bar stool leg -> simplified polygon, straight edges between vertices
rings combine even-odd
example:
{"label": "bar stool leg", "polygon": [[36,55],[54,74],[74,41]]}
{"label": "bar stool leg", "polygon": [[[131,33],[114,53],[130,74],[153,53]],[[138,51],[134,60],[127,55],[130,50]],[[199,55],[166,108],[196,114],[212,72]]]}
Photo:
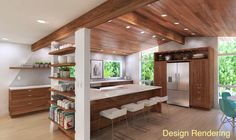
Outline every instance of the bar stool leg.
{"label": "bar stool leg", "polygon": [[125,115],[126,125],[127,129],[128,127],[128,119],[127,115]]}
{"label": "bar stool leg", "polygon": [[113,127],[114,123],[113,125],[113,119],[111,120],[112,124],[112,140],[113,140],[114,135],[113,131],[114,125]]}

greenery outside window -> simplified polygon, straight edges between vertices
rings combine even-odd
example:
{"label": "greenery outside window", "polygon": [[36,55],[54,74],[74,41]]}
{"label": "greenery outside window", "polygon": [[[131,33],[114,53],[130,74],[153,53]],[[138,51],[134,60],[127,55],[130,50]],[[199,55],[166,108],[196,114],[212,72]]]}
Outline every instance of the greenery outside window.
{"label": "greenery outside window", "polygon": [[141,80],[142,84],[149,85],[153,85],[154,81],[154,53],[157,49],[158,48],[154,48],[150,49],[146,51],[141,52]]}
{"label": "greenery outside window", "polygon": [[121,66],[121,62],[119,61],[104,61],[104,78],[120,78],[122,76],[121,71],[122,67]]}
{"label": "greenery outside window", "polygon": [[218,45],[218,60],[219,86],[219,96],[221,97],[222,92],[227,91],[231,93],[232,95],[236,95],[236,38],[234,37],[229,37],[225,38],[221,37],[223,38],[219,38]]}

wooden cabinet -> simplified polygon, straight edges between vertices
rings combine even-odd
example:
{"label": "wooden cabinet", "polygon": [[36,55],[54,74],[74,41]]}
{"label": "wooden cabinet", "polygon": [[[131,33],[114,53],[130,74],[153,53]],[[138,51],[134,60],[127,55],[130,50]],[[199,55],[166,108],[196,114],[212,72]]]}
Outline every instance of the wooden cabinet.
{"label": "wooden cabinet", "polygon": [[208,89],[212,88],[209,81],[210,77],[209,72],[209,60],[207,59],[201,59],[197,60],[192,60],[190,63],[190,94],[190,106],[195,107],[199,107],[209,109],[212,107],[211,100],[212,100],[210,94],[211,91]]}
{"label": "wooden cabinet", "polygon": [[155,61],[154,66],[154,85],[159,86],[161,86],[162,87],[161,92],[161,96],[166,96],[167,94],[167,75],[166,77],[167,73],[167,62],[165,61]]}
{"label": "wooden cabinet", "polygon": [[21,115],[27,113],[35,112],[36,111],[47,110],[49,109],[50,93],[49,88],[37,88],[33,89],[29,89],[13,90],[9,90],[9,112],[11,117],[18,116],[16,115]]}
{"label": "wooden cabinet", "polygon": [[[206,109],[210,109],[213,107],[214,103],[214,81],[215,83],[214,76],[214,50],[210,47],[204,47],[202,48],[187,49],[181,50],[169,51],[163,52],[159,52],[155,53],[154,74],[154,84],[162,87],[161,96],[163,96],[167,95],[167,63],[172,63],[172,62],[176,63],[181,62],[190,62],[190,67],[189,90],[190,101],[189,99],[190,107],[194,107]],[[193,58],[191,57],[195,54],[204,54],[204,58]],[[171,56],[171,60],[165,61],[165,56]]]}

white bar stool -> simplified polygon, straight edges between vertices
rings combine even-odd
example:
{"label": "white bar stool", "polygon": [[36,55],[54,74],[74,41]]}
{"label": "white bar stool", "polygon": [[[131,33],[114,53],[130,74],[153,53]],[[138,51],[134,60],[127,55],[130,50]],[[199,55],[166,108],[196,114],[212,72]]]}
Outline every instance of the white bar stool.
{"label": "white bar stool", "polygon": [[129,113],[131,114],[132,118],[134,117],[133,114],[144,109],[144,104],[143,104],[129,103],[131,104],[127,104],[120,107],[122,108],[126,108]]}
{"label": "white bar stool", "polygon": [[[168,100],[168,96],[165,96],[161,97],[158,96],[150,98],[150,100],[157,101],[158,103],[162,103],[167,101]],[[169,115],[169,107],[167,103],[167,115]]]}
{"label": "white bar stool", "polygon": [[137,104],[143,104],[145,108],[146,108],[148,113],[150,113],[151,107],[157,104],[157,101],[155,100],[150,100],[146,99],[144,100],[138,101]]}
{"label": "white bar stool", "polygon": [[[107,119],[111,120],[112,124],[112,138],[113,140],[114,132],[113,134],[114,125],[113,120],[121,117],[125,117],[127,126],[128,126],[127,113],[127,109],[125,108],[121,109],[115,108],[110,108],[112,109],[108,109],[100,112],[100,116],[101,116]],[[100,121],[102,120],[99,120],[99,126],[101,122]],[[99,127],[100,129],[100,126]]]}

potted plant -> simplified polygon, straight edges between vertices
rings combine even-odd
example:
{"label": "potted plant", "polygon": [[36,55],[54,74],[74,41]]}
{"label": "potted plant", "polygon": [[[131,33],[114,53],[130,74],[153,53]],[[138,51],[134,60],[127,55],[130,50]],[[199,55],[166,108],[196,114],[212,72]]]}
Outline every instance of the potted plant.
{"label": "potted plant", "polygon": [[42,62],[40,62],[39,67],[42,68],[44,67],[44,63]]}
{"label": "potted plant", "polygon": [[60,77],[65,78],[69,78],[70,76],[70,69],[67,67],[60,67],[59,69],[60,75]]}
{"label": "potted plant", "polygon": [[44,65],[44,67],[48,68],[50,63],[49,62],[45,62]]}
{"label": "potted plant", "polygon": [[35,62],[34,65],[34,67],[38,68],[40,66],[40,62]]}

